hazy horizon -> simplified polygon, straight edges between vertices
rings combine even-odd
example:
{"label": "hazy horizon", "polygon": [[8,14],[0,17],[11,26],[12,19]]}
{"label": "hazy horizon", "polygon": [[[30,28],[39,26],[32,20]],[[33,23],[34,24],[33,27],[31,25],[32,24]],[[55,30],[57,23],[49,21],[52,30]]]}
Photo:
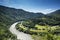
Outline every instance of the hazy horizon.
{"label": "hazy horizon", "polygon": [[60,0],[0,0],[0,5],[3,5],[9,7],[18,8],[16,9],[21,9],[31,12],[41,12],[45,14],[48,13],[52,12],[58,9],[60,9]]}

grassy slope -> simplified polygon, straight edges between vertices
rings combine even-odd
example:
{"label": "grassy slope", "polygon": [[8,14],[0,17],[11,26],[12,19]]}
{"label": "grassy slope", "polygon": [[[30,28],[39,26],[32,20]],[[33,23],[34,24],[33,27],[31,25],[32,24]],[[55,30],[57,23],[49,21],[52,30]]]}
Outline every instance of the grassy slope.
{"label": "grassy slope", "polygon": [[[20,20],[30,19],[31,18],[31,19],[34,19],[34,20],[37,19],[38,22],[43,22],[43,23],[52,24],[52,23],[54,24],[55,23],[59,24],[60,22],[59,21],[50,20],[48,16],[48,20],[46,20],[47,18],[45,20],[43,19],[42,20],[39,18],[44,17],[45,18],[45,15],[41,13],[38,13],[37,14],[36,13],[35,14],[30,12],[27,12],[21,9],[14,9],[14,8],[9,8],[9,7],[2,6],[0,5],[0,28],[1,30],[0,30],[0,39],[3,40],[4,38],[8,38],[10,34],[10,36],[12,36],[12,34],[9,32],[8,28],[10,27],[11,24],[13,24],[15,22]],[[60,19],[60,17],[58,19]],[[6,36],[5,34],[7,34]],[[52,22],[52,23],[49,22]],[[4,37],[7,36],[7,37]],[[4,30],[6,30],[4,31]],[[39,20],[38,20],[39,19]],[[40,21],[39,21],[40,20]]]}
{"label": "grassy slope", "polygon": [[[55,30],[55,31],[60,28],[59,26],[52,26],[52,27],[49,27],[49,26],[42,26],[37,24],[35,26],[37,29],[34,29],[34,28],[29,28],[29,29],[27,29],[28,27],[23,26],[22,24],[19,23],[19,24],[16,25],[16,27],[18,28],[17,30],[20,30],[21,31],[21,29],[24,29],[22,30],[24,33],[26,31],[28,32],[28,31],[31,32],[29,34],[32,33],[31,35],[34,40],[60,40],[60,35],[53,34]],[[29,30],[27,31],[27,30]],[[45,29],[45,30],[44,30]],[[50,30],[50,31],[49,31]],[[36,34],[37,33],[37,34]]]}

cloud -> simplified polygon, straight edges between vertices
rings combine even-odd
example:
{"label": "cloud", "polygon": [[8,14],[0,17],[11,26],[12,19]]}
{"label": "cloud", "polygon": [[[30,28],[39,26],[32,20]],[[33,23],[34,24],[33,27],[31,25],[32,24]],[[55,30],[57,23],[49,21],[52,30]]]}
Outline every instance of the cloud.
{"label": "cloud", "polygon": [[52,9],[44,9],[46,10],[41,10],[42,13],[47,14],[52,12],[56,10]]}
{"label": "cloud", "polygon": [[38,12],[39,13],[40,12],[44,14],[47,14],[55,11],[57,9],[30,9],[32,8],[28,9],[22,8],[25,10],[31,12],[37,13]]}
{"label": "cloud", "polygon": [[57,9],[36,9],[38,10],[34,9],[30,9],[27,11],[38,13],[36,12],[40,12],[44,14],[47,14],[55,11]]}

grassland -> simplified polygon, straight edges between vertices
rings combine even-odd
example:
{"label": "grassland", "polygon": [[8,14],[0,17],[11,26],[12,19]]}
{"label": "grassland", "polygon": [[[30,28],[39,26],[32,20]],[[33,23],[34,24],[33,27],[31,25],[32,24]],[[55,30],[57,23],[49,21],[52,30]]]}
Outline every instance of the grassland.
{"label": "grassland", "polygon": [[[55,34],[55,31],[59,29],[60,29],[60,27],[58,26],[51,26],[45,25],[43,26],[38,24],[34,24],[36,25],[32,28],[27,27],[20,23],[16,25],[17,30],[18,30],[31,35],[34,40],[60,40],[60,33]],[[60,31],[59,30],[59,32],[60,32]]]}

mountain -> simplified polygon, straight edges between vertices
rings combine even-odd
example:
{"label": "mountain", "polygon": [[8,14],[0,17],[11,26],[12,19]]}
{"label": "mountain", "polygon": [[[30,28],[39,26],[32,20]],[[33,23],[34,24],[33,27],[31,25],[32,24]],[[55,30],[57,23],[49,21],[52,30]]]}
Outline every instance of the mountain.
{"label": "mountain", "polygon": [[[41,24],[46,25],[44,24],[54,26],[56,25],[60,25],[60,10],[57,10],[51,13],[44,15],[46,14],[40,13],[35,13],[26,11],[22,9],[17,9],[4,6],[0,5],[0,40],[3,40],[3,38],[9,38],[10,37],[14,39],[12,40],[15,40],[16,36],[12,35],[9,31],[9,29],[10,25],[17,21],[24,20],[31,20],[35,23],[37,23],[41,25],[43,25]],[[1,35],[1,33],[2,33],[2,34]],[[3,37],[3,35],[4,35],[4,36]]]}
{"label": "mountain", "polygon": [[[38,13],[28,12],[21,9],[17,9],[4,6],[0,5],[0,22],[5,23],[5,24],[9,25],[14,22],[19,20],[32,19],[44,17],[45,15],[41,13]],[[6,22],[7,22],[8,23],[6,23]]]}
{"label": "mountain", "polygon": [[53,26],[60,25],[60,9],[59,9],[55,11],[47,14],[43,17],[35,19],[34,18],[34,22],[36,22],[40,24]]}
{"label": "mountain", "polygon": [[[7,24],[12,23],[15,21],[27,19],[34,18],[32,19],[40,17],[38,18],[40,18],[46,15],[43,15],[45,14],[39,13],[28,12],[21,9],[10,8],[5,6],[1,6],[0,4],[0,22],[6,23]],[[7,23],[5,22],[9,22]]]}
{"label": "mountain", "polygon": [[60,9],[57,10],[46,15],[49,17],[54,20],[56,21],[53,23],[56,23],[56,25],[60,25]]}
{"label": "mountain", "polygon": [[24,19],[22,18],[31,18],[32,17],[33,18],[38,17],[42,17],[40,16],[45,14],[39,13],[35,13],[35,14],[32,12],[28,12],[21,9],[8,8],[9,7],[0,6],[0,10],[3,11],[4,9],[4,14],[7,15],[8,15],[13,18],[15,19],[16,18],[17,19],[18,18],[22,19],[20,18]]}
{"label": "mountain", "polygon": [[[16,38],[16,36],[10,33],[9,28],[11,24],[17,21],[30,19],[40,18],[46,16],[44,14],[40,13],[38,13],[28,12],[21,9],[17,9],[4,6],[0,5],[0,40],[1,40],[5,39],[8,40],[9,37],[14,39],[11,40],[15,40]],[[4,36],[3,37],[3,35],[4,35]]]}
{"label": "mountain", "polygon": [[60,21],[60,9],[58,10],[57,10],[53,12],[48,14],[50,16],[55,19],[55,20]]}
{"label": "mountain", "polygon": [[[46,14],[40,13],[35,13],[26,11],[22,9],[17,9],[4,6],[0,5],[0,26],[2,22],[3,23],[4,23],[5,26],[8,25],[7,27],[13,23],[20,20],[24,20],[31,19],[35,21],[40,23],[40,22],[44,23],[48,25],[59,25],[60,21],[60,10],[57,10],[51,13],[44,15]],[[55,23],[54,24],[54,22],[55,22]]]}
{"label": "mountain", "polygon": [[[26,11],[22,9],[17,9],[4,6],[0,5],[0,25],[2,25],[2,22],[5,26],[8,25],[7,27],[13,23],[17,21],[22,20],[32,19],[37,22],[37,20],[40,24],[40,22],[50,25],[54,25],[52,24],[57,25],[60,23],[60,10],[57,10],[51,13],[44,15],[46,14],[40,13],[35,13]],[[57,23],[54,23],[55,22]]]}

